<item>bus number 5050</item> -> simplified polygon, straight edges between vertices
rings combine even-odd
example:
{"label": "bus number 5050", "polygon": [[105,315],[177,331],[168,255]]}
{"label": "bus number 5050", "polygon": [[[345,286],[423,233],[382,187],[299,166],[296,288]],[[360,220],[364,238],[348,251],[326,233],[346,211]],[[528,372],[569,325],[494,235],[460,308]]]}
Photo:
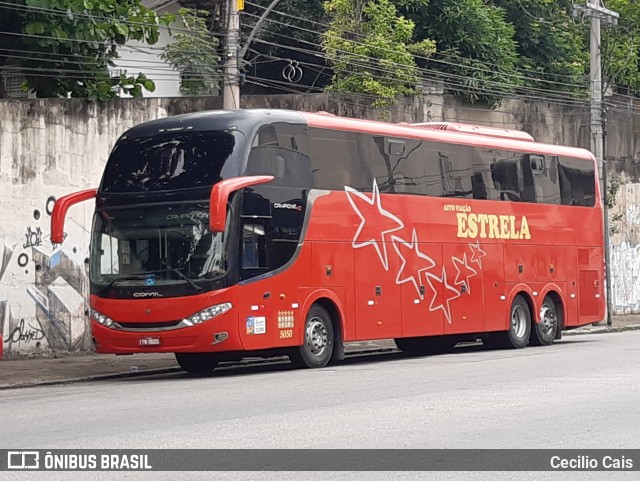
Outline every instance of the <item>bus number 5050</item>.
{"label": "bus number 5050", "polygon": [[293,330],[289,329],[285,330],[281,330],[280,333],[280,337],[281,339],[285,339],[292,338],[293,336]]}

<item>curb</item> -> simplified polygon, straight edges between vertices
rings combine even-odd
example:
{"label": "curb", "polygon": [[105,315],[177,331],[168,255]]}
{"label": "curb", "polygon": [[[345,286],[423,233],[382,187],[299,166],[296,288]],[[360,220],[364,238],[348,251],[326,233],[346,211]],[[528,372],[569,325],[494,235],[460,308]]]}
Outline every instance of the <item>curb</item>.
{"label": "curb", "polygon": [[129,378],[158,374],[163,374],[181,371],[181,368],[177,367],[170,368],[157,368],[137,371],[135,372],[125,372],[106,374],[100,374],[90,375],[72,378],[61,379],[45,381],[37,381],[11,385],[0,385],[0,391],[15,389],[50,386],[54,385],[67,384],[86,382],[97,380],[103,380]]}
{"label": "curb", "polygon": [[620,332],[640,330],[640,324],[635,325],[621,326],[613,327],[615,326],[598,326],[580,331],[586,328],[579,328],[575,330],[570,331],[566,331],[561,334],[564,336],[580,335],[593,334],[600,334]]}
{"label": "curb", "polygon": [[[133,372],[132,371],[116,373],[90,375],[72,378],[43,381],[28,382],[14,385],[0,385],[0,391],[67,384],[73,384],[77,383],[101,380],[133,378],[152,375],[167,374],[183,371],[179,366],[174,367],[146,369]],[[602,334],[640,330],[640,324],[635,325],[623,326],[614,327],[610,326],[600,326],[587,330],[579,330],[585,328],[579,328],[572,331],[566,331],[561,334],[564,336],[570,336],[596,334]],[[265,360],[255,361],[250,360],[244,362],[234,363],[232,367],[245,367],[257,364],[265,364]],[[397,350],[392,348],[377,348],[374,353],[389,352]],[[347,354],[354,355],[365,355],[369,352],[366,350],[362,351],[354,351]]]}

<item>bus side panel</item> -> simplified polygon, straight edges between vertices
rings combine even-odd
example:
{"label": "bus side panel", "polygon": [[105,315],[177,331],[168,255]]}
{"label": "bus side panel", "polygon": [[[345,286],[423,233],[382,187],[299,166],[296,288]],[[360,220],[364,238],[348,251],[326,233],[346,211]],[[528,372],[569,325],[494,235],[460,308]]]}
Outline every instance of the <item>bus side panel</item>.
{"label": "bus side panel", "polygon": [[306,246],[300,252],[298,257],[290,267],[280,273],[260,279],[253,280],[243,285],[238,286],[239,333],[246,350],[253,350],[296,345],[301,343],[304,324],[304,313],[299,309],[303,301],[300,297],[298,286],[305,273],[310,272],[311,252]]}
{"label": "bus side panel", "polygon": [[452,290],[445,286],[446,292],[451,301],[448,307],[450,311],[450,317],[445,324],[445,334],[454,334],[480,332],[484,330],[484,309],[482,295],[483,286],[482,273],[471,259],[468,244],[443,244],[443,262],[447,267],[447,283],[459,292],[455,298]]}
{"label": "bus side panel", "polygon": [[[425,272],[421,272],[407,262],[400,273],[402,328],[402,337],[432,336],[444,334],[444,327],[445,317],[442,309],[437,307],[442,304],[442,289],[440,285],[433,281],[433,278],[428,278]],[[421,243],[419,249],[420,253],[427,255],[437,266],[442,266],[442,249],[440,244],[428,243]],[[408,257],[406,250],[402,246],[397,246],[404,255]],[[425,267],[425,259],[419,258],[422,263],[417,269]],[[426,272],[440,274],[434,268]],[[420,295],[421,285],[424,295]]]}
{"label": "bus side panel", "polygon": [[480,246],[482,250],[476,253],[472,259],[482,272],[483,285],[484,315],[485,320],[484,325],[487,332],[507,330],[508,326],[508,307],[505,299],[501,299],[507,295],[504,279],[504,250],[502,244],[487,244]]}
{"label": "bus side panel", "polygon": [[[371,244],[363,248],[358,248],[353,250],[354,266],[355,303],[356,321],[356,335],[358,340],[362,340],[392,338],[401,336],[401,327],[400,286],[396,284],[396,276],[399,266],[398,256],[389,255],[394,249],[390,242],[386,242],[386,249],[388,269],[378,260],[377,252]],[[380,248],[383,258],[385,254],[384,249]]]}
{"label": "bus side panel", "polygon": [[536,281],[537,275],[537,267],[538,263],[537,258],[540,247],[536,246],[518,245],[514,245],[507,243],[504,246],[504,278],[506,283],[514,284],[523,283],[528,285]]}
{"label": "bus side panel", "polygon": [[343,340],[347,341],[355,339],[354,289],[353,284],[354,275],[353,266],[353,250],[350,243],[344,242],[333,242],[311,241],[310,243],[312,253],[311,270],[303,275],[299,282],[303,285],[308,285],[312,288],[320,288],[327,289],[337,294],[339,291],[342,305],[343,327]]}
{"label": "bus side panel", "polygon": [[580,248],[578,251],[578,284],[579,288],[578,299],[578,316],[577,325],[583,325],[601,321],[604,317],[604,290],[603,286],[601,261],[602,257],[602,248]]}
{"label": "bus side panel", "polygon": [[536,278],[538,281],[551,282],[557,282],[564,281],[570,273],[567,268],[566,251],[566,246],[539,246],[536,253],[537,259],[537,273]]}

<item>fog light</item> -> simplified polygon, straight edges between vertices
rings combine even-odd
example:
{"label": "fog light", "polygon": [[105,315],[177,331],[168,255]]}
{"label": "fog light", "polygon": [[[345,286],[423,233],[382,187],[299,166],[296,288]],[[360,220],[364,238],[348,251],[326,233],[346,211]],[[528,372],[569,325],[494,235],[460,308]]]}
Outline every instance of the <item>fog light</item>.
{"label": "fog light", "polygon": [[226,332],[222,332],[220,333],[215,333],[214,336],[214,344],[216,344],[225,341],[228,337],[228,333]]}

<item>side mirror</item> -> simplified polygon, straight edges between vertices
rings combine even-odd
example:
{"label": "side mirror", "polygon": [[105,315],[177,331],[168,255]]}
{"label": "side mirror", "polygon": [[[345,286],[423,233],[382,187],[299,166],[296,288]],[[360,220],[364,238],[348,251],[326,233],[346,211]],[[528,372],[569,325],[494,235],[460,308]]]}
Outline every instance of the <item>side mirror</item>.
{"label": "side mirror", "polygon": [[67,212],[70,207],[76,204],[96,197],[97,193],[97,189],[90,189],[66,195],[56,200],[53,209],[51,219],[51,239],[52,243],[58,244],[62,243],[64,236],[64,225]]}
{"label": "side mirror", "polygon": [[213,186],[210,196],[210,228],[211,232],[224,232],[226,220],[227,203],[230,195],[235,191],[254,185],[270,182],[274,180],[274,176],[266,175],[264,176],[247,176],[231,178],[221,181]]}

